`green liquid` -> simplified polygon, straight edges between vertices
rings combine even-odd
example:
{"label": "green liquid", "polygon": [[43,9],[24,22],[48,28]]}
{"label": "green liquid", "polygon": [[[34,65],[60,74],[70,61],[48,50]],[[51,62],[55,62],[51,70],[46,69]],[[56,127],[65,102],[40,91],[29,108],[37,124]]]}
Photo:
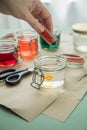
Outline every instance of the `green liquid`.
{"label": "green liquid", "polygon": [[49,45],[40,35],[40,40],[41,48],[43,49],[52,51],[58,49],[59,48],[60,40],[60,34],[57,35],[59,36],[55,36],[57,40],[51,45]]}

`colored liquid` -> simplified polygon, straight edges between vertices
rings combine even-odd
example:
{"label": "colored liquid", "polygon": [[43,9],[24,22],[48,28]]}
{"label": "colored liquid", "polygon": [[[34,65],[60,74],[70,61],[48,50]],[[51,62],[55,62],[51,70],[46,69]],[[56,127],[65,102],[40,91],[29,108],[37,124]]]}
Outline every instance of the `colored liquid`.
{"label": "colored liquid", "polygon": [[59,48],[60,40],[60,33],[58,36],[56,35],[55,34],[56,40],[53,44],[49,45],[40,35],[40,40],[41,48],[44,49],[52,51],[53,50],[57,50],[55,49]]}
{"label": "colored liquid", "polygon": [[0,66],[3,67],[7,67],[15,65],[17,62],[17,58],[16,60],[17,56],[15,56],[14,52],[7,52],[1,53],[0,51]]}
{"label": "colored liquid", "polygon": [[19,47],[20,45],[20,50],[22,57],[24,60],[32,59],[37,55],[38,47],[38,43],[37,45],[38,41],[39,40],[35,39],[31,40],[31,37],[27,35],[24,35],[23,37],[22,35],[18,41]]}
{"label": "colored liquid", "polygon": [[43,37],[43,38],[47,43],[47,44],[51,45],[56,41],[56,37],[50,33],[47,29],[43,29],[45,30],[41,33],[41,37]]}

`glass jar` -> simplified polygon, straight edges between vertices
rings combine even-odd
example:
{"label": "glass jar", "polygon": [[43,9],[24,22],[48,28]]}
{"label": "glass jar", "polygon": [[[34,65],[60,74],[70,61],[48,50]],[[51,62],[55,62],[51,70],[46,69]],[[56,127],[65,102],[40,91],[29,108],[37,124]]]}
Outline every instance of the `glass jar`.
{"label": "glass jar", "polygon": [[6,39],[8,40],[0,40],[0,67],[8,67],[12,66],[16,64],[18,60],[18,53],[17,42],[14,40],[10,40]]}
{"label": "glass jar", "polygon": [[62,57],[57,55],[53,55],[43,54],[41,55],[39,55],[35,58],[34,63],[34,73],[32,78],[32,82],[31,85],[36,88],[39,89],[41,88],[39,87],[48,88],[57,88],[63,85],[64,83],[64,73],[63,69],[66,65],[66,61],[64,57],[62,55]]}
{"label": "glass jar", "polygon": [[49,45],[40,35],[40,42],[41,48],[46,50],[53,51],[59,48],[60,40],[60,30],[56,25],[53,30],[53,34],[52,32],[53,36],[57,39],[56,40],[53,44]]}
{"label": "glass jar", "polygon": [[18,46],[19,44],[21,54],[24,60],[27,60],[32,59],[37,55],[38,51],[38,37],[37,33],[33,30],[22,30],[18,32],[17,31],[16,35],[18,42]]}
{"label": "glass jar", "polygon": [[87,52],[87,23],[79,23],[77,24],[76,24],[72,26],[73,34],[73,44],[76,50],[83,52]]}

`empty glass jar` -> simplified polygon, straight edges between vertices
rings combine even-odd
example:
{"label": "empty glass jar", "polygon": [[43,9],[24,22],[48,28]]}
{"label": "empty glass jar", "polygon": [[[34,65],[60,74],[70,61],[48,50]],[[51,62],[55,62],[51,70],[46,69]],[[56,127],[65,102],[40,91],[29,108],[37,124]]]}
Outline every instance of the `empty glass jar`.
{"label": "empty glass jar", "polygon": [[64,83],[64,73],[63,69],[66,65],[66,61],[65,58],[57,55],[41,54],[43,55],[39,55],[35,58],[34,63],[34,73],[32,79],[32,81],[31,85],[36,88],[39,89],[42,87],[47,88],[57,88],[63,85]]}
{"label": "empty glass jar", "polygon": [[87,23],[80,23],[76,24],[72,26],[73,34],[73,44],[76,50],[83,52],[86,52],[87,54]]}

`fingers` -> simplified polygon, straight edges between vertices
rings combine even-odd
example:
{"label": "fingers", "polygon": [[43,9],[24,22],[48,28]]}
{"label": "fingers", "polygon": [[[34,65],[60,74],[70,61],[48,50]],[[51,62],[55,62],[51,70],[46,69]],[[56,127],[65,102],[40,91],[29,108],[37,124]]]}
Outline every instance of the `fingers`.
{"label": "fingers", "polygon": [[43,19],[43,20],[45,24],[46,28],[52,32],[53,28],[53,24],[51,15],[47,8],[43,7],[45,8],[42,8],[41,14],[40,14]]}
{"label": "fingers", "polygon": [[1,6],[4,8],[6,4],[6,8],[2,11],[6,13],[6,14],[10,14],[17,18],[22,19],[26,21],[39,33],[43,32],[44,31],[44,27],[45,27],[49,30],[52,31],[53,27],[51,15],[49,12],[40,1],[40,0],[17,0],[13,1],[15,0],[6,1],[8,0],[3,0],[4,2],[5,3]]}
{"label": "fingers", "polygon": [[35,18],[30,14],[28,16],[30,17],[25,20],[39,33],[43,32],[45,27],[52,32],[53,28],[52,21],[48,18],[44,20],[40,20],[40,23],[39,20]]}
{"label": "fingers", "polygon": [[48,16],[45,20],[46,26],[48,29],[49,30],[52,32],[53,30],[53,25],[51,16]]}
{"label": "fingers", "polygon": [[44,31],[44,27],[45,27],[49,30],[52,31],[53,29],[53,25],[51,15],[46,7],[38,0],[33,2],[37,2],[35,3],[34,4],[32,9],[31,6],[29,6],[27,12],[26,11],[27,17],[26,15],[26,20],[38,33],[42,33],[40,32]]}
{"label": "fingers", "polygon": [[44,31],[44,26],[37,20],[39,19],[34,18],[31,13],[28,12],[28,14],[25,19],[38,33],[40,33]]}
{"label": "fingers", "polygon": [[50,31],[52,32],[53,30],[53,26],[52,19],[50,15],[44,19],[39,15],[34,17],[37,18],[40,23]]}

